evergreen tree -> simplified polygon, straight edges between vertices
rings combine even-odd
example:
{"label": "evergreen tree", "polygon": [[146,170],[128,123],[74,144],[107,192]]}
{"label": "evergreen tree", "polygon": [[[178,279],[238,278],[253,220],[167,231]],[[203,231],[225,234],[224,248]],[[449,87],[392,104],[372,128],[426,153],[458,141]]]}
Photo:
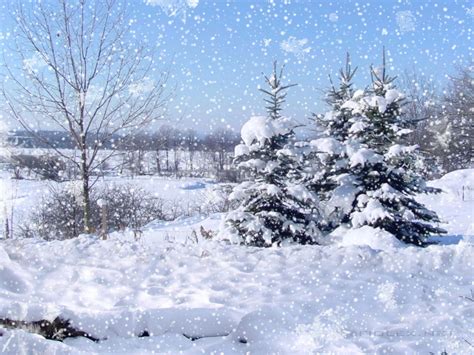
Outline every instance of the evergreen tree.
{"label": "evergreen tree", "polygon": [[345,143],[348,174],[341,180],[353,197],[349,221],[353,228],[365,225],[386,230],[402,241],[418,245],[424,245],[427,235],[445,232],[432,224],[440,221],[437,215],[415,200],[415,195],[421,193],[438,193],[439,189],[427,187],[424,180],[415,168],[417,146],[410,146],[405,143],[405,136],[411,132],[410,126],[413,122],[404,113],[405,97],[395,88],[394,79],[386,75],[385,54],[380,72],[371,67],[372,88],[362,95],[354,93],[353,98],[342,105],[342,108],[349,108],[352,114],[349,136]]}
{"label": "evergreen tree", "polygon": [[354,93],[353,83],[352,81],[357,70],[357,67],[352,70],[350,56],[347,52],[346,59],[345,68],[341,68],[339,72],[339,85],[337,88],[334,84],[330,76],[331,87],[326,96],[326,102],[330,107],[332,109],[322,116],[314,114],[313,115],[316,119],[319,126],[323,128],[325,135],[336,139],[342,142],[348,138],[349,133],[349,129],[351,125],[350,119],[352,114],[348,108],[344,107],[344,104],[351,99]]}
{"label": "evergreen tree", "polygon": [[351,109],[344,104],[353,98],[354,90],[352,81],[357,70],[352,68],[349,54],[347,54],[345,68],[341,68],[339,74],[339,83],[336,88],[330,76],[331,87],[326,96],[326,102],[331,109],[323,115],[312,114],[317,128],[324,136],[309,143],[311,147],[308,159],[313,168],[309,185],[310,189],[318,195],[325,209],[325,220],[319,222],[322,229],[329,231],[337,227],[343,220],[347,220],[351,208],[344,207],[343,200],[349,199],[347,185],[341,185],[339,180],[344,178],[350,170],[347,163],[347,155],[344,146],[349,137],[353,113]]}
{"label": "evergreen tree", "polygon": [[287,90],[294,85],[282,85],[283,69],[278,72],[275,61],[272,75],[264,78],[269,89],[260,89],[265,95],[266,108],[268,115],[264,117],[252,117],[242,128],[242,143],[235,148],[235,163],[242,171],[247,180],[236,186],[230,197],[240,202],[238,209],[227,214],[220,229],[220,237],[243,244],[255,246],[269,246],[287,241],[303,243],[315,243],[318,232],[312,219],[310,210],[317,202],[316,196],[299,182],[303,173],[301,155],[293,143],[295,123],[281,115],[282,107],[285,101]]}

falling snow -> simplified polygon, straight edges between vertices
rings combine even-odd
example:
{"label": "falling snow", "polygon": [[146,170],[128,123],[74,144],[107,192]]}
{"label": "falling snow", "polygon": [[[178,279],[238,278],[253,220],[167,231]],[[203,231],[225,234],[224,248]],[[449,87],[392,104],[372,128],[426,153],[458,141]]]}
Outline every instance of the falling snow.
{"label": "falling snow", "polygon": [[474,352],[474,261],[473,32],[474,8],[470,0],[412,1],[188,0],[32,1],[0,2],[0,97],[0,353],[11,354],[367,354],[468,354]]}

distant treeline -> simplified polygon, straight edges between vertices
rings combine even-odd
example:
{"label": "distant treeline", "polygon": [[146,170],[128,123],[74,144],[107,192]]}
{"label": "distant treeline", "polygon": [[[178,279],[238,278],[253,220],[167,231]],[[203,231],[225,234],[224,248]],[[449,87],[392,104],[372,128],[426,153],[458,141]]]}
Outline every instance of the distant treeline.
{"label": "distant treeline", "polygon": [[[126,138],[116,135],[102,145],[104,149],[118,149],[127,151],[134,150],[150,151],[182,149],[192,151],[219,151],[231,152],[240,139],[238,133],[228,129],[218,129],[207,134],[201,134],[192,129],[179,129],[166,125],[157,130],[152,132],[140,132]],[[54,147],[60,149],[72,149],[76,148],[75,144],[69,133],[64,131],[44,130],[35,131],[34,133],[23,130],[9,131],[7,139],[9,145],[22,148],[40,148],[45,149]],[[93,135],[89,137],[88,144],[92,144],[95,140]]]}
{"label": "distant treeline", "polygon": [[[181,130],[166,125],[154,132],[140,132],[127,137],[115,136],[102,146],[103,151],[109,150],[114,153],[103,153],[111,158],[98,165],[91,170],[91,175],[100,175],[117,174],[129,176],[152,174],[171,176],[202,176],[216,178],[227,181],[236,179],[235,172],[231,168],[234,148],[240,141],[239,135],[231,130],[227,129],[218,129],[205,135],[199,134],[190,128]],[[76,165],[58,155],[54,149],[50,149],[46,152],[18,152],[10,154],[5,162],[13,169],[15,178],[29,177],[33,173],[42,178],[55,180],[74,179],[80,175]],[[46,149],[50,148],[61,149],[76,149],[72,140],[65,132],[48,130],[35,132],[31,134],[25,131],[19,131],[11,132],[8,137],[9,145],[17,148]],[[92,146],[94,142],[87,144]]]}

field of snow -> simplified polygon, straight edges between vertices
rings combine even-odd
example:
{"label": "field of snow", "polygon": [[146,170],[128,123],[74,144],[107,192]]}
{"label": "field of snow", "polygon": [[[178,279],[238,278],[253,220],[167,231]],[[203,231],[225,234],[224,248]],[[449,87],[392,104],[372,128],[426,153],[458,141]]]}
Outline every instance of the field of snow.
{"label": "field of snow", "polygon": [[[169,222],[151,222],[137,242],[129,233],[114,233],[105,241],[86,235],[68,241],[0,240],[0,318],[31,321],[61,316],[72,321],[73,325],[101,340],[97,343],[85,338],[68,338],[63,343],[46,339],[27,330],[0,329],[0,354],[91,354],[95,353],[124,354],[162,353],[217,354],[406,353],[472,353],[474,349],[474,280],[473,273],[474,247],[474,195],[474,169],[451,173],[432,183],[446,191],[438,196],[419,197],[422,201],[439,213],[449,234],[441,244],[420,248],[402,245],[390,236],[369,228],[352,231],[337,230],[322,246],[291,246],[263,249],[238,246],[199,238],[200,226],[210,231],[218,228],[221,215],[200,216]],[[204,203],[210,195],[211,182],[197,179],[173,180],[148,178],[127,181],[170,199],[179,198],[184,204],[192,200]],[[26,211],[37,203],[45,186],[43,182],[17,181],[14,196],[11,188],[4,188],[4,197],[11,194],[17,208]],[[13,182],[4,180],[4,187]]]}

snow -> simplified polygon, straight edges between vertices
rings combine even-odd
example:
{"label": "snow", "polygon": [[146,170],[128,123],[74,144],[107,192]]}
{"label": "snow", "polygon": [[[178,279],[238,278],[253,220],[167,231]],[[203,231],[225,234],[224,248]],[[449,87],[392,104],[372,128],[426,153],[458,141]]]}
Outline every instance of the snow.
{"label": "snow", "polygon": [[234,150],[234,156],[237,157],[248,154],[250,151],[247,145],[243,144],[237,144]]}
{"label": "snow", "polygon": [[340,246],[367,246],[375,250],[380,250],[389,251],[395,248],[403,248],[404,246],[402,242],[397,239],[389,233],[380,229],[367,226],[363,226],[359,228],[348,229],[343,235],[339,243]]}
{"label": "snow", "polygon": [[443,189],[441,194],[420,196],[418,199],[428,207],[435,210],[439,214],[441,219],[444,223],[443,228],[447,229],[452,235],[469,236],[474,236],[474,169],[464,169],[448,173],[438,180],[432,181],[427,185]]}
{"label": "snow", "polygon": [[289,118],[284,118],[277,120],[273,120],[264,116],[253,116],[242,126],[241,133],[243,142],[249,147],[255,144],[262,146],[266,141],[272,137],[289,133],[294,126],[293,122]]}
{"label": "snow", "polygon": [[200,181],[195,181],[191,182],[183,183],[180,187],[181,189],[186,190],[194,190],[203,189],[207,186],[206,185],[204,182]]}
{"label": "snow", "polygon": [[368,223],[374,223],[379,220],[382,220],[386,218],[391,218],[390,214],[384,207],[379,200],[369,198],[365,195],[358,195],[358,203],[367,203],[365,207],[360,211],[352,213],[352,225],[356,228],[364,225]]}
{"label": "snow", "polygon": [[[258,249],[207,242],[185,246],[156,240],[151,234],[143,238],[140,245],[119,236],[103,242],[86,235],[71,241],[41,243],[34,240],[4,243],[21,275],[17,275],[9,280],[24,280],[27,286],[14,291],[2,285],[0,296],[3,316],[9,310],[22,310],[8,314],[27,319],[63,314],[95,335],[108,338],[96,344],[84,339],[69,339],[64,344],[42,340],[57,351],[118,352],[138,351],[145,353],[159,350],[173,353],[181,350],[232,353],[302,353],[316,351],[335,351],[348,348],[358,352],[375,352],[396,347],[406,352],[436,350],[441,346],[453,351],[467,350],[461,339],[472,335],[467,324],[471,305],[458,297],[469,293],[474,246],[466,242],[454,245],[419,248],[397,246],[397,241],[369,228],[362,228],[345,235],[341,243],[330,246],[292,246],[281,248]],[[420,333],[402,344],[397,339],[382,334],[401,330]],[[422,332],[441,331],[448,329],[454,334],[448,338],[424,336]],[[31,346],[37,337],[21,333],[20,339],[26,347]],[[8,336],[0,337],[0,347],[5,346],[7,339],[20,331],[6,331]],[[380,287],[387,284],[397,285],[394,294]],[[148,338],[135,337],[145,329],[153,335]],[[193,343],[187,337],[207,337]],[[337,335],[336,342],[327,340],[329,335]],[[12,345],[17,343],[7,344],[7,350],[13,351]],[[301,344],[309,344],[310,348],[303,348]]]}
{"label": "snow", "polygon": [[383,114],[386,110],[388,104],[384,97],[383,97],[375,95],[373,96],[368,98],[368,101],[369,105],[377,108],[379,112]]}
{"label": "snow", "polygon": [[395,144],[390,147],[385,155],[388,158],[390,158],[413,152],[418,149],[418,145],[406,146],[398,144]]}
{"label": "snow", "polygon": [[369,149],[366,148],[362,148],[351,154],[350,159],[350,167],[355,167],[359,165],[364,166],[367,164],[374,164],[382,161],[383,159],[380,155]]}
{"label": "snow", "polygon": [[386,91],[385,96],[385,100],[387,105],[391,104],[396,101],[402,98],[403,98],[403,94],[398,91],[399,90],[394,89],[390,89]]}
{"label": "snow", "polygon": [[[351,230],[339,228],[321,245],[308,246],[290,245],[278,248],[250,248],[202,238],[199,232],[201,226],[207,230],[219,230],[221,214],[180,219],[173,222],[151,222],[137,242],[128,232],[115,232],[106,240],[86,234],[72,240],[47,242],[33,239],[0,240],[0,316],[27,320],[52,319],[59,315],[71,320],[73,324],[102,339],[97,344],[85,338],[66,339],[64,343],[47,340],[26,330],[9,330],[0,328],[0,351],[7,353],[105,353],[143,354],[156,352],[173,354],[222,353],[228,354],[259,353],[301,354],[316,353],[435,353],[445,349],[449,353],[468,353],[472,350],[466,341],[474,338],[473,303],[467,299],[473,287],[474,238],[468,234],[472,218],[474,199],[461,198],[462,187],[473,187],[474,170],[461,170],[429,183],[445,190],[444,194],[428,196],[429,207],[438,211],[450,234],[442,244],[421,248],[405,245],[385,232],[366,226]],[[158,180],[148,183],[136,178],[137,184],[162,192],[166,183],[169,196],[188,192],[181,188],[197,180]],[[32,181],[19,181],[19,199],[32,185]],[[137,337],[145,331],[151,334],[147,337]]]}
{"label": "snow", "polygon": [[352,124],[349,130],[349,133],[358,133],[363,131],[367,128],[368,124],[367,123],[362,121],[363,120],[358,120]]}
{"label": "snow", "polygon": [[329,138],[321,138],[314,140],[311,141],[310,144],[313,147],[319,152],[326,153],[330,155],[337,155],[342,153],[344,148],[341,143],[337,140],[333,138],[327,137]]}

